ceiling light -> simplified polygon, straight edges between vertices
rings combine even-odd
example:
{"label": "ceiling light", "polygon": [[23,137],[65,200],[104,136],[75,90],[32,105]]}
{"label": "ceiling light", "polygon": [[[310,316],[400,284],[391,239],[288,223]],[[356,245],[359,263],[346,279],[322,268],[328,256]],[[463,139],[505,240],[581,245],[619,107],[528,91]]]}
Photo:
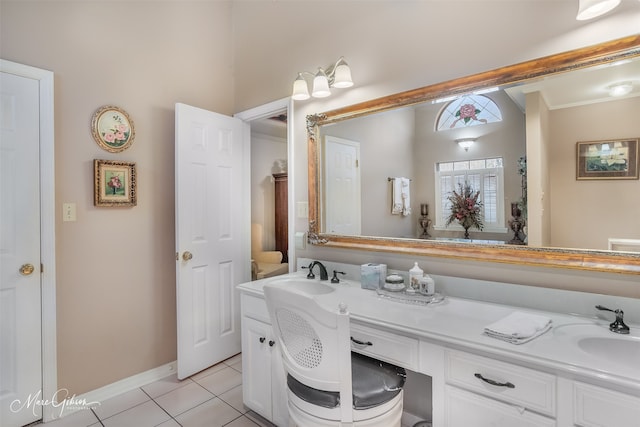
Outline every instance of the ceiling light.
{"label": "ceiling light", "polygon": [[608,86],[609,95],[613,97],[617,97],[622,96],[629,94],[632,90],[633,86],[632,82],[626,81],[627,82],[622,82],[614,84]]}
{"label": "ceiling light", "polygon": [[473,145],[477,138],[462,138],[460,139],[456,139],[455,142],[462,148],[466,151],[468,151],[471,146]]}
{"label": "ceiling light", "polygon": [[309,91],[307,82],[305,76],[313,77],[313,86],[311,96],[318,98],[326,97],[331,95],[330,87],[343,88],[347,88],[353,86],[350,68],[342,56],[336,62],[325,69],[319,68],[315,74],[306,71],[300,72],[294,82],[292,96],[293,100],[305,100],[309,98]]}
{"label": "ceiling light", "polygon": [[606,13],[618,6],[622,0],[579,0],[579,8],[578,13],[576,17],[577,20],[588,20],[597,17]]}

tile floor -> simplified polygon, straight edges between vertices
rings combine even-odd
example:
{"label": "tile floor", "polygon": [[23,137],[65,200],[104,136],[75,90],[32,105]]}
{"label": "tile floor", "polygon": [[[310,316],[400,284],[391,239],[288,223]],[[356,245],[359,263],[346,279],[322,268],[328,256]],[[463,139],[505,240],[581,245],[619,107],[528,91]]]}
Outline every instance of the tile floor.
{"label": "tile floor", "polygon": [[185,380],[179,381],[174,375],[103,401],[100,406],[93,409],[80,411],[45,425],[49,427],[152,427],[156,426],[167,427],[196,427],[200,426],[215,427],[273,427],[273,425],[245,407],[242,401],[242,370],[241,355],[239,354],[192,376]]}

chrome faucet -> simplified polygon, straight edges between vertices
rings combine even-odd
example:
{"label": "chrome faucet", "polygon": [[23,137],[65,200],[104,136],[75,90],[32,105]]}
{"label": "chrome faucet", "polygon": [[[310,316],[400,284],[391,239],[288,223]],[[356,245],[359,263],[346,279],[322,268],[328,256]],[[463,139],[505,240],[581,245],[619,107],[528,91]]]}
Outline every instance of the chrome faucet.
{"label": "chrome faucet", "polygon": [[613,310],[600,305],[594,307],[599,310],[605,311],[609,311],[615,313],[616,317],[615,321],[609,325],[610,331],[621,334],[629,334],[629,327],[625,324],[623,320],[624,312],[620,309]]}
{"label": "chrome faucet", "polygon": [[324,265],[319,261],[314,261],[308,266],[309,272],[307,276],[308,279],[313,279],[316,277],[313,273],[313,268],[317,265],[319,266],[320,270],[320,279],[321,281],[328,280],[328,273]]}

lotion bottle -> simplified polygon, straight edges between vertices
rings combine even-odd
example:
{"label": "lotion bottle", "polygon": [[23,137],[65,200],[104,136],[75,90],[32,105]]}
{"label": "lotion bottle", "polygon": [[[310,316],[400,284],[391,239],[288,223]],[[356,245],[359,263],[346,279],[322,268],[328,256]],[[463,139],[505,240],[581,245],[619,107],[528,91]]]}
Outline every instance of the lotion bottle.
{"label": "lotion bottle", "polygon": [[419,267],[417,262],[415,262],[414,267],[409,270],[409,285],[407,291],[412,290],[410,291],[415,292],[420,289],[420,285],[419,280],[423,277],[424,271]]}

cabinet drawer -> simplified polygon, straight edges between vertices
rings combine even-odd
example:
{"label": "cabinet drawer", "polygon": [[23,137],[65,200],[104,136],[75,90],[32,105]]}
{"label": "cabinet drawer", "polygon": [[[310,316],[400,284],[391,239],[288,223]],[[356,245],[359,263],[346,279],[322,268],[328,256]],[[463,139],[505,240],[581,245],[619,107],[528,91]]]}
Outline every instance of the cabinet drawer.
{"label": "cabinet drawer", "polygon": [[449,427],[478,427],[482,426],[503,427],[555,427],[557,424],[555,420],[526,410],[522,410],[512,405],[504,403],[450,386],[445,387],[445,425]]}
{"label": "cabinet drawer", "polygon": [[269,315],[265,300],[262,298],[251,295],[241,294],[241,307],[242,315],[271,324]]}
{"label": "cabinet drawer", "polygon": [[640,413],[640,398],[628,395],[614,391],[578,382],[574,382],[574,425],[582,427],[636,427],[639,425]]}
{"label": "cabinet drawer", "polygon": [[351,323],[351,349],[356,352],[376,358],[412,370],[418,370],[418,340]]}
{"label": "cabinet drawer", "polygon": [[520,366],[453,350],[447,350],[445,358],[445,377],[447,383],[526,408],[535,411],[554,416],[556,412],[556,377],[551,375]]}

